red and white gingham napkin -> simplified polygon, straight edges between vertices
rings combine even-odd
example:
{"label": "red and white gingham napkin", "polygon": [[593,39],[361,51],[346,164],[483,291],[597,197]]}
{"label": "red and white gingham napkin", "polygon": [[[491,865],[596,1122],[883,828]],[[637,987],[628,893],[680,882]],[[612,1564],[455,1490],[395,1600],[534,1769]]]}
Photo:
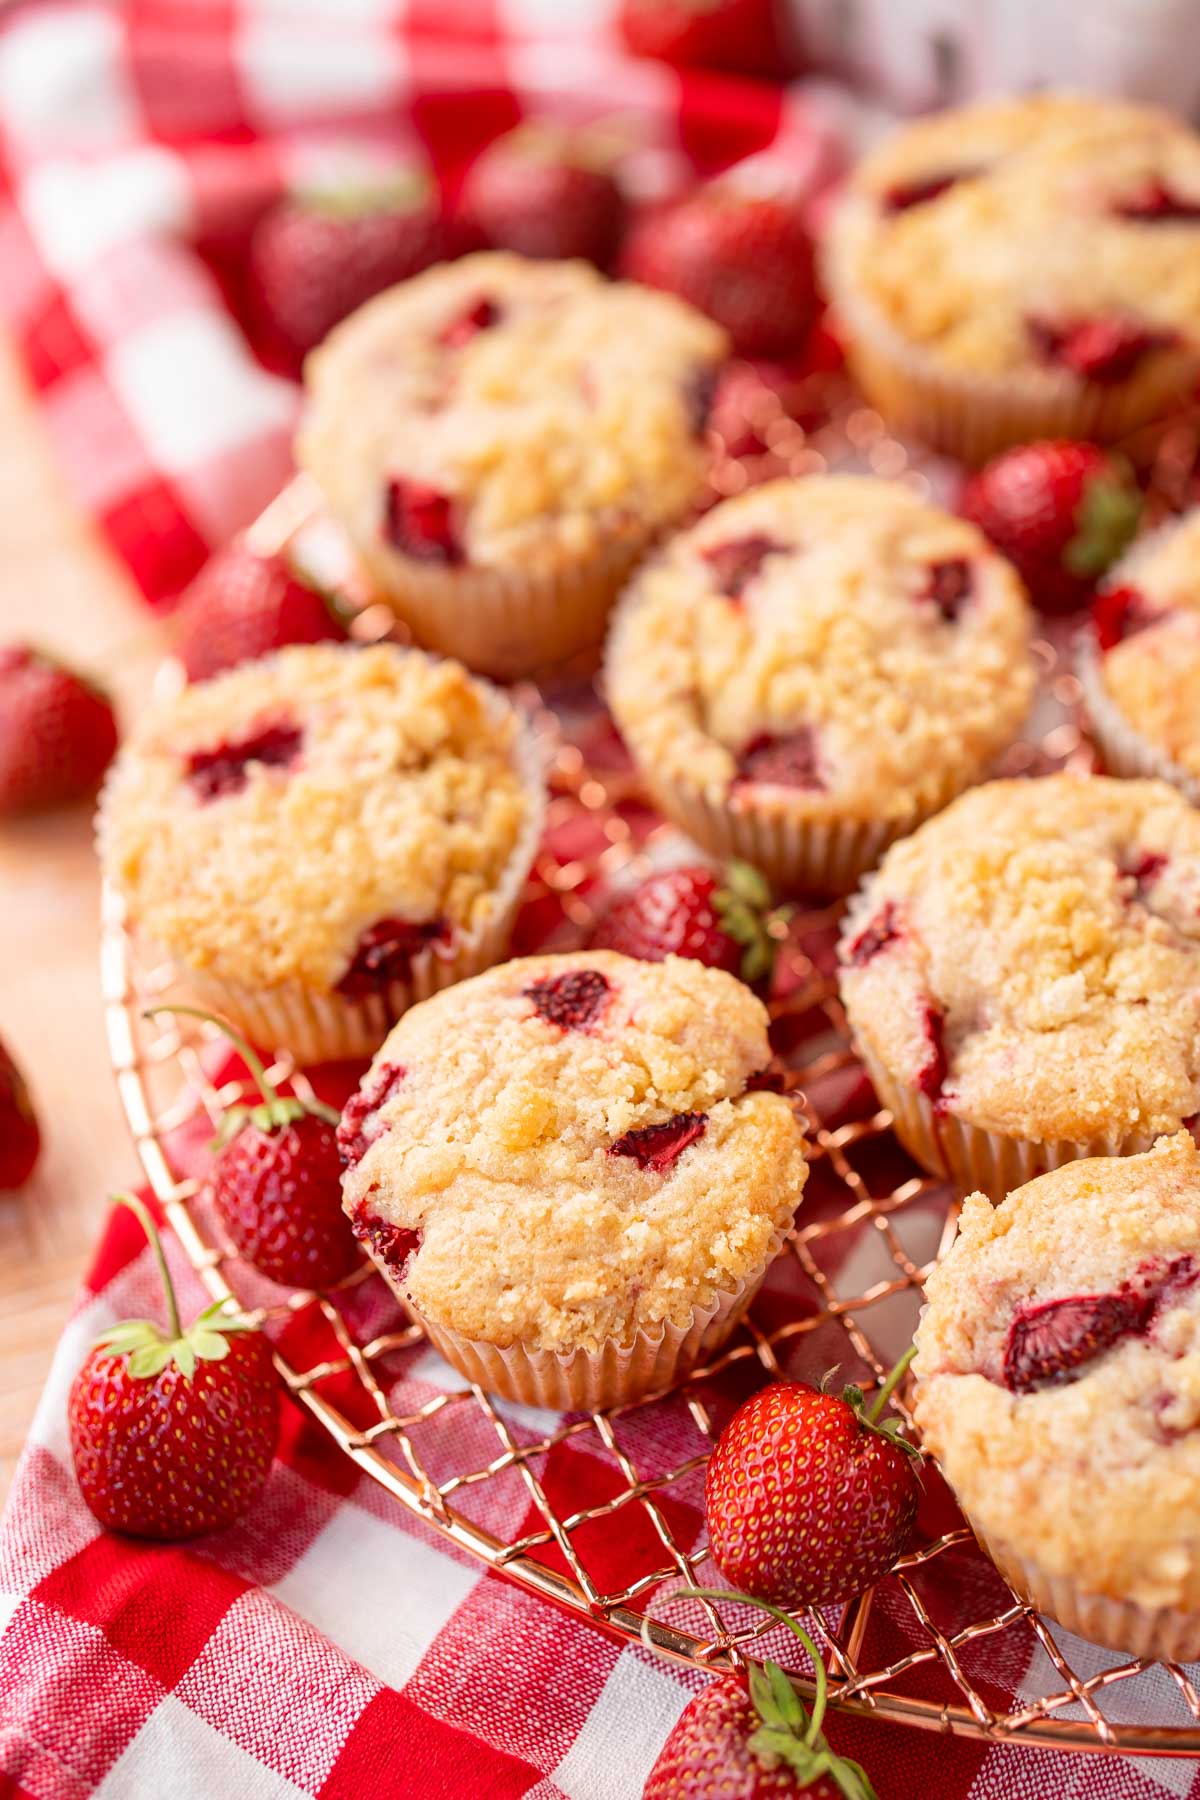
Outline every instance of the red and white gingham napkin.
{"label": "red and white gingham napkin", "polygon": [[[253,517],[286,477],[296,389],[255,361],[229,308],[229,274],[252,219],[291,171],[346,140],[373,154],[422,154],[447,181],[483,141],[532,112],[580,119],[619,112],[638,122],[633,171],[649,192],[753,156],[810,195],[837,165],[837,141],[807,92],[675,72],[621,55],[605,0],[147,0],[82,3],[13,8],[0,33],[0,305],[36,387],[59,456],[81,499],[154,604],[168,603],[212,549]],[[288,1402],[279,1457],[262,1501],[238,1527],[188,1547],[145,1546],[100,1532],[73,1484],[65,1432],[66,1389],[93,1336],[112,1320],[157,1308],[156,1278],[133,1218],[112,1216],[55,1362],[0,1533],[0,1793],[69,1800],[94,1794],[154,1800],[278,1800],[303,1794],[348,1800],[634,1799],[696,1678],[604,1635],[487,1571],[412,1519],[341,1456],[307,1415]],[[884,1800],[1200,1797],[1196,1764],[1048,1756],[835,1718],[834,1741],[870,1767]],[[555,1447],[545,1479],[563,1512],[603,1496],[604,1468],[578,1439]],[[185,1305],[203,1298],[173,1242],[169,1252]],[[703,1520],[681,1500],[674,1529],[694,1544]],[[1009,1694],[1033,1680],[1032,1656],[1002,1673]],[[526,948],[545,934],[541,918],[524,924]],[[418,1365],[405,1376],[419,1387],[437,1374]]]}

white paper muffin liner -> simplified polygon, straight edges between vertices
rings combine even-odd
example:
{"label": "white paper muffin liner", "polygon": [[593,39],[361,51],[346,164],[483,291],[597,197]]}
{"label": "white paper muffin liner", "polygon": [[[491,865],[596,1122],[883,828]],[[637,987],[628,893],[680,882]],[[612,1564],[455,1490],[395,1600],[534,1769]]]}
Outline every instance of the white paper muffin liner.
{"label": "white paper muffin liner", "polygon": [[[1200,780],[1174,761],[1135,728],[1120,709],[1103,681],[1103,658],[1090,625],[1084,625],[1078,636],[1075,659],[1087,721],[1108,773],[1129,778],[1158,778],[1175,786],[1192,805],[1200,805]],[[1138,571],[1179,528],[1175,520],[1149,533],[1108,572],[1101,593],[1126,584],[1138,586]]]}
{"label": "white paper muffin liner", "polygon": [[[358,998],[313,989],[295,979],[263,988],[226,979],[213,969],[198,970],[154,941],[125,909],[139,964],[144,970],[168,971],[155,998],[187,1000],[226,1017],[258,1047],[288,1051],[302,1064],[372,1056],[396,1019],[412,1005],[495,964],[506,956],[511,928],[542,833],[546,804],[544,749],[533,728],[500,693],[490,692],[487,699],[497,721],[511,714],[518,722],[513,758],[526,795],[526,817],[508,861],[490,897],[491,905],[471,928],[456,927],[450,946],[426,946],[411,958],[410,977]],[[100,796],[96,835],[102,866],[106,863],[106,802],[112,802],[110,786]]]}
{"label": "white paper muffin liner", "polygon": [[1172,1607],[1150,1606],[1084,1590],[1073,1576],[1053,1573],[1006,1540],[987,1534],[966,1514],[982,1548],[1020,1597],[1067,1629],[1096,1644],[1134,1656],[1165,1661],[1192,1661],[1200,1657],[1200,1615]]}
{"label": "white paper muffin liner", "polygon": [[1156,1135],[1115,1131],[1088,1139],[1026,1139],[992,1131],[973,1124],[948,1111],[940,1114],[928,1097],[911,1084],[899,1081],[861,1040],[855,1046],[882,1105],[892,1112],[895,1134],[908,1152],[932,1175],[951,1177],[965,1191],[979,1190],[997,1202],[1034,1177],[1075,1160],[1099,1156],[1125,1156],[1151,1149]]}
{"label": "white paper muffin liner", "polygon": [[533,1349],[517,1344],[505,1348],[473,1338],[431,1320],[416,1308],[379,1257],[371,1259],[442,1356],[469,1381],[502,1398],[557,1411],[594,1411],[624,1404],[646,1394],[668,1389],[720,1348],[748,1309],[783,1242],[783,1232],[776,1232],[758,1269],[717,1295],[708,1307],[696,1309],[686,1327],[664,1323],[652,1330],[640,1330],[627,1346],[610,1339],[597,1351],[576,1350],[569,1353]]}
{"label": "white paper muffin liner", "polygon": [[610,606],[625,580],[658,533],[639,528],[605,546],[585,562],[569,562],[549,572],[524,568],[445,567],[401,556],[387,547],[358,543],[359,552],[370,569],[381,599],[410,630],[417,642],[428,649],[453,656],[476,672],[507,680],[520,679],[601,645]]}
{"label": "white paper muffin liner", "polygon": [[1011,444],[1058,437],[1108,442],[1120,439],[1166,412],[1195,379],[1200,360],[1186,353],[1152,358],[1146,370],[1114,384],[1089,383],[1066,371],[1031,367],[994,375],[971,374],[945,367],[931,351],[906,339],[863,291],[855,269],[876,210],[867,196],[849,195],[837,210],[824,246],[822,267],[826,290],[843,324],[850,370],[869,401],[897,431],[914,435],[941,451],[976,466]]}
{"label": "white paper muffin liner", "polygon": [[635,734],[626,731],[626,741],[657,807],[696,843],[719,860],[742,859],[760,870],[779,893],[848,894],[877,863],[888,846],[945,806],[965,785],[961,770],[954,770],[913,798],[913,811],[898,819],[815,819],[789,803],[786,791],[741,789],[734,794],[699,787],[641,757]]}

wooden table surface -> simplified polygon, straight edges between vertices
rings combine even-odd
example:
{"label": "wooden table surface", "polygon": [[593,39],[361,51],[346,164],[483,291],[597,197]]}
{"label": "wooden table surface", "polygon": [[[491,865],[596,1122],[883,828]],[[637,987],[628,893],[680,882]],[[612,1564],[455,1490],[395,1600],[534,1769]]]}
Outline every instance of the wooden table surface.
{"label": "wooden table surface", "polygon": [[[98,887],[91,840],[91,807],[85,806],[55,815],[0,825],[0,1034],[24,1068],[43,1127],[43,1153],[34,1177],[20,1193],[0,1194],[0,1499],[6,1492],[63,1320],[100,1225],[108,1192],[135,1179],[137,1163],[120,1114],[105,1047],[97,972]],[[49,443],[10,350],[0,343],[0,541],[5,546],[6,576],[0,603],[0,643],[24,637],[59,649],[102,676],[129,717],[161,652],[160,632],[122,569],[94,536],[54,463]]]}

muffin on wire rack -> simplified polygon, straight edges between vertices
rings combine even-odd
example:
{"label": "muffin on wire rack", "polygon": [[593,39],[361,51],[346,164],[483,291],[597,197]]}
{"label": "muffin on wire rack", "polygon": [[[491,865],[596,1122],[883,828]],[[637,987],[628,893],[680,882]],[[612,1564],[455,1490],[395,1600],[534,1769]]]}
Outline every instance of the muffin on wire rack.
{"label": "muffin on wire rack", "polygon": [[1149,534],[1115,566],[1093,608],[1091,623],[1080,637],[1079,671],[1088,722],[1107,769],[1116,775],[1161,777],[1177,786],[1193,804],[1200,804],[1200,507]]}
{"label": "muffin on wire rack", "polygon": [[718,327],[676,298],[627,283],[608,283],[584,263],[533,262],[505,253],[482,253],[437,267],[379,297],[344,322],[306,363],[307,402],[296,450],[388,600],[418,641],[488,674],[515,678],[599,644],[613,594],[652,540],[687,513],[700,496],[708,466],[706,429],[710,399],[728,344]]}
{"label": "muffin on wire rack", "polygon": [[104,873],[119,895],[142,962],[165,961],[172,983],[233,1020],[259,1045],[288,1048],[303,1062],[370,1054],[406,1005],[501,958],[540,833],[545,806],[541,751],[525,721],[502,696],[455,664],[386,644],[364,649],[333,645],[290,648],[188,690],[143,715],[119,754],[101,796],[97,834]]}
{"label": "muffin on wire rack", "polygon": [[1189,391],[1200,371],[1200,138],[1166,113],[1119,101],[1083,96],[1043,95],[947,111],[906,128],[861,163],[834,213],[823,256],[827,286],[846,335],[850,364],[863,390],[894,428],[911,431],[966,461],[979,462],[1009,444],[1048,437],[1111,441],[1158,417]]}
{"label": "muffin on wire rack", "polygon": [[554,1408],[593,1410],[667,1387],[720,1346],[746,1310],[790,1225],[807,1177],[802,1133],[787,1099],[755,1085],[770,1060],[766,1009],[735,977],[676,956],[654,964],[596,950],[513,960],[413,1008],[389,1035],[342,1117],[344,1206],[382,1273],[450,1363],[470,1381],[509,1398]]}
{"label": "muffin on wire rack", "polygon": [[890,843],[986,774],[1017,733],[1033,695],[1029,609],[1017,575],[974,527],[924,502],[902,484],[858,477],[814,476],[765,484],[714,508],[641,571],[620,602],[606,648],[604,682],[614,717],[659,808],[710,853],[751,863],[783,891],[848,892]]}
{"label": "muffin on wire rack", "polygon": [[969,792],[890,851],[850,907],[840,946],[840,990],[856,1046],[901,1142],[926,1169],[998,1199],[1020,1182],[1079,1157],[1138,1152],[1200,1113],[1200,814],[1166,783],[1055,774],[1038,780],[996,781]]}
{"label": "muffin on wire rack", "polygon": [[927,1303],[916,1337],[914,1416],[925,1446],[936,1456],[981,1544],[1023,1599],[1086,1638],[1138,1657],[1190,1660],[1200,1655],[1200,1187],[1200,1152],[1183,1131],[1137,1156],[1079,1161],[1021,1186],[995,1209],[980,1193],[966,1198],[957,1240],[927,1281]]}

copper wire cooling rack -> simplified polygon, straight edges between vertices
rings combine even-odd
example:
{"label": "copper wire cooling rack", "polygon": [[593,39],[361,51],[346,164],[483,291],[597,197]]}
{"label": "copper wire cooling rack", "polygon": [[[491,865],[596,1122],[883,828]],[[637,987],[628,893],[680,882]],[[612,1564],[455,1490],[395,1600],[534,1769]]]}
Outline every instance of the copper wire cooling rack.
{"label": "copper wire cooling rack", "polygon": [[[702,1489],[705,1458],[734,1405],[761,1380],[785,1374],[814,1378],[834,1364],[867,1387],[878,1382],[912,1334],[925,1275],[952,1238],[958,1197],[905,1159],[851,1051],[833,977],[837,909],[806,911],[792,921],[770,1001],[772,1041],[811,1144],[812,1174],[795,1230],[746,1322],[717,1358],[672,1393],[598,1415],[552,1415],[494,1400],[441,1365],[380,1279],[366,1267],[330,1294],[281,1293],[230,1253],[206,1210],[198,1174],[211,1128],[242,1091],[209,1027],[142,1012],[164,987],[164,971],[140,966],[111,892],[103,910],[102,975],[110,1048],[122,1102],[147,1179],[210,1294],[262,1312],[285,1383],[348,1457],[390,1497],[484,1564],[627,1640],[640,1638],[666,1657],[705,1671],[768,1652],[791,1666],[800,1693],[812,1695],[811,1671],[794,1665],[795,1643],[743,1607],[675,1598],[682,1584],[721,1585],[703,1540]],[[943,1732],[1051,1748],[1200,1757],[1200,1699],[1185,1669],[1124,1659],[1082,1644],[1028,1611],[985,1560],[934,1470],[928,1473],[919,1545],[870,1593],[813,1617],[835,1708]],[[577,690],[529,690],[523,695],[555,741],[549,829],[527,893],[525,948],[581,943],[607,891],[680,854],[683,842],[651,815],[599,716]],[[1033,731],[1009,759],[1013,772],[1089,760],[1073,711],[1078,689],[1053,643],[1038,644],[1044,679]],[[908,459],[859,408],[857,449],[894,474]],[[278,502],[268,535],[290,537],[311,521],[302,487]],[[583,1495],[562,1484],[561,1463],[578,1454],[589,1475]],[[281,1050],[273,1073],[307,1085]],[[323,1344],[318,1358],[294,1356],[299,1341]]]}

